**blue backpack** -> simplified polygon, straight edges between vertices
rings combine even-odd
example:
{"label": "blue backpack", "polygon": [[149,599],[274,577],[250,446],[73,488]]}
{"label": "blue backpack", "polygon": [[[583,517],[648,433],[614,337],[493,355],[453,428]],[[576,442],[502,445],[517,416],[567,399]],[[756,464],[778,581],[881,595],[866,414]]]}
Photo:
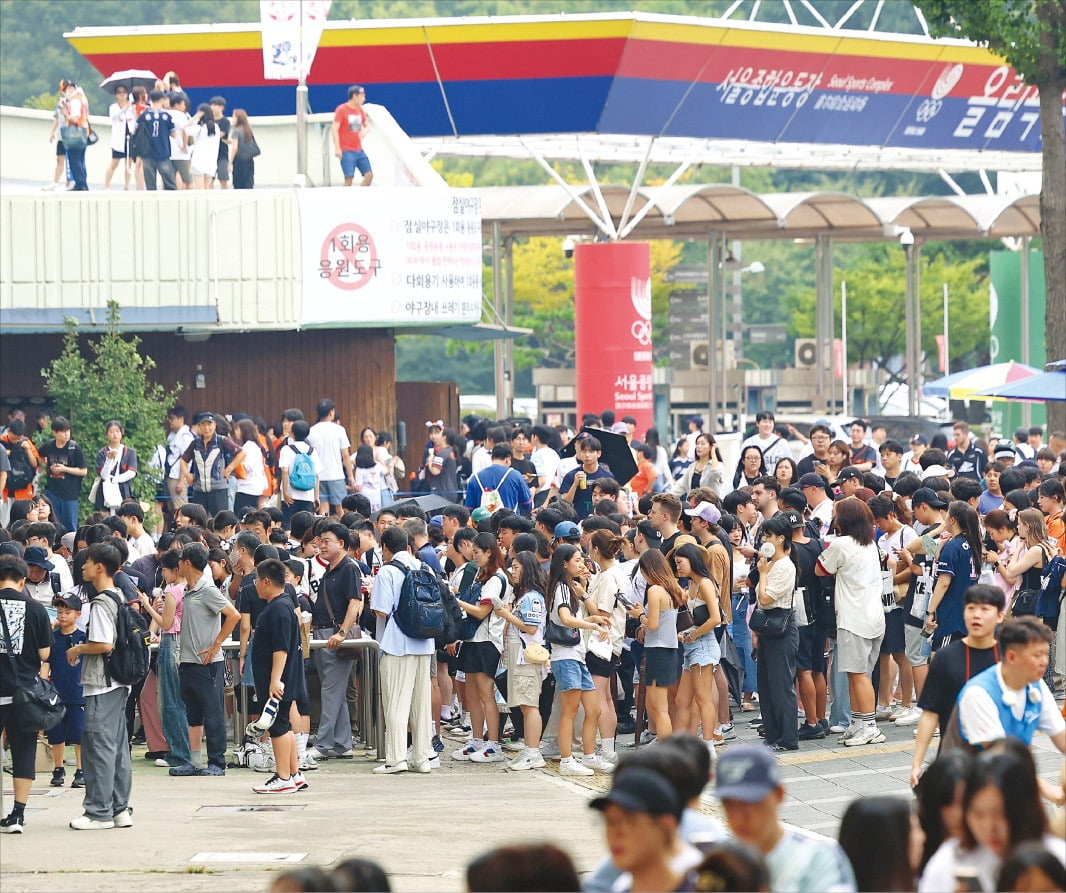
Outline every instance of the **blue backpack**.
{"label": "blue backpack", "polygon": [[408,637],[416,639],[435,639],[445,634],[450,618],[442,593],[443,583],[429,566],[423,563],[418,569],[413,570],[398,561],[391,561],[389,565],[400,570],[404,578],[397,606],[392,616],[402,632]]}
{"label": "blue backpack", "polygon": [[317,477],[311,455],[313,448],[309,446],[306,453],[300,451],[291,443],[286,445],[291,448],[296,455],[289,470],[289,483],[292,489],[306,491],[314,489]]}
{"label": "blue backpack", "polygon": [[1064,579],[1066,579],[1066,559],[1061,556],[1053,556],[1041,571],[1041,585],[1037,599],[1034,613],[1053,629],[1057,628],[1063,600],[1066,595],[1064,591]]}

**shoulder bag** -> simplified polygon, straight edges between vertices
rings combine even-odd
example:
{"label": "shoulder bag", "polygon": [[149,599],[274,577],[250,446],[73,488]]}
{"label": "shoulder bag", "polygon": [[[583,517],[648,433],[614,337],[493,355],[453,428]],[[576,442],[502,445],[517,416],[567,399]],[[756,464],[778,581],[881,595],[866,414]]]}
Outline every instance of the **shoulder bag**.
{"label": "shoulder bag", "polygon": [[[549,645],[557,645],[563,647],[574,647],[578,645],[581,639],[581,633],[579,629],[567,626],[561,623],[557,623],[551,620],[549,615],[545,628],[545,643]],[[571,597],[569,606],[572,612],[576,617],[576,611]]]}
{"label": "shoulder bag", "polygon": [[[341,626],[337,622],[333,608],[324,585],[322,585],[319,590],[318,597],[324,599],[325,606],[331,623],[336,633],[341,633]],[[355,660],[359,657],[359,649],[353,648],[338,648],[334,655],[340,659]],[[346,640],[352,640],[359,639],[361,635],[358,630],[358,619],[349,631]]]}
{"label": "shoulder bag", "polygon": [[[21,732],[35,733],[41,730],[48,731],[57,725],[65,715],[65,706],[51,681],[37,676],[26,686],[18,685],[12,699],[12,704],[16,725]],[[14,681],[19,679],[5,611],[0,605],[0,620],[3,630],[5,646]]]}
{"label": "shoulder bag", "polygon": [[[1017,591],[1009,612],[1011,616],[1031,616],[1037,614],[1037,605],[1041,592],[1041,588],[1028,588]],[[1041,571],[1049,560],[1048,553],[1045,544],[1040,544],[1043,561],[1040,567]]]}
{"label": "shoulder bag", "polygon": [[61,139],[65,149],[69,150],[78,151],[84,150],[87,145],[87,135],[85,129],[77,125],[63,125],[60,129]]}
{"label": "shoulder bag", "polygon": [[767,638],[781,638],[786,635],[790,621],[793,615],[795,600],[795,587],[792,594],[792,603],[788,609],[780,608],[765,609],[757,605],[754,610],[749,620],[749,628],[761,636]]}

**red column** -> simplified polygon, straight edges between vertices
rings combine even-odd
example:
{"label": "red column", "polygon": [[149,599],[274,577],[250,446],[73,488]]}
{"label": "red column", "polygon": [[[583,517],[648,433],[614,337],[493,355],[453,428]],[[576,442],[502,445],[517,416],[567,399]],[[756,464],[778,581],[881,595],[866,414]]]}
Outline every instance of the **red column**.
{"label": "red column", "polygon": [[650,253],[648,243],[615,242],[580,244],[575,247],[575,343],[578,422],[584,412],[599,413],[606,409],[614,409],[618,418],[629,414],[636,419],[638,438],[653,424],[654,408],[652,377]]}

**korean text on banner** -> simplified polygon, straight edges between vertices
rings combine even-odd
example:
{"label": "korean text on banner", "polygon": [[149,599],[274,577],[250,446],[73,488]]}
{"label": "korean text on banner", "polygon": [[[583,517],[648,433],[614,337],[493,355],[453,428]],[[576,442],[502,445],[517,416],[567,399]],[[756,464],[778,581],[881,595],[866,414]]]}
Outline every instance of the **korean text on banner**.
{"label": "korean text on banner", "polygon": [[324,188],[297,191],[301,222],[301,256],[303,291],[302,326],[422,326],[440,323],[478,323],[482,314],[482,244],[481,199],[477,190],[378,188],[360,189]]}
{"label": "korean text on banner", "polygon": [[330,9],[332,0],[260,0],[264,80],[296,80],[305,79],[310,71]]}

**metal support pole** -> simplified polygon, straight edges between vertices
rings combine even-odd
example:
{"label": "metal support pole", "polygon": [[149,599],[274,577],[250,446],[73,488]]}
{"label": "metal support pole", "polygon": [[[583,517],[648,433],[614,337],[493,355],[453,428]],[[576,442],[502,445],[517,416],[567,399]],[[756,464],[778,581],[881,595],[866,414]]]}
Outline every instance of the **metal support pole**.
{"label": "metal support pole", "polygon": [[851,402],[848,385],[847,324],[847,290],[846,281],[841,282],[841,327],[842,357],[841,361],[842,381],[843,414],[851,415]]}
{"label": "metal support pole", "polygon": [[[1020,296],[1021,335],[1020,344],[1021,353],[1020,362],[1031,366],[1031,306],[1030,253],[1031,241],[1030,237],[1023,237],[1021,241]],[[1027,429],[1032,423],[1031,402],[1022,402],[1022,423]]]}
{"label": "metal support pole", "polygon": [[306,180],[307,174],[307,146],[306,113],[309,104],[308,89],[305,78],[301,77],[296,90],[296,101],[297,173]]}
{"label": "metal support pole", "polygon": [[[494,222],[492,226],[492,236],[493,306],[497,320],[502,318],[503,291],[501,251],[501,228],[499,222]],[[507,416],[506,405],[505,356],[505,347],[503,339],[495,339],[494,344],[494,377],[496,400],[496,419],[502,419]]]}
{"label": "metal support pole", "polygon": [[[719,241],[719,255],[720,261],[716,270],[720,313],[720,336],[722,348],[721,358],[722,366],[720,378],[722,423],[722,430],[726,431],[726,417],[728,413],[729,399],[728,379],[730,370],[726,362],[727,310],[726,277],[723,263],[727,255],[726,244],[726,236],[722,234]],[[737,406],[741,403],[741,397],[737,397]]]}
{"label": "metal support pole", "polygon": [[835,401],[831,372],[832,366],[834,329],[833,318],[832,269],[832,240],[826,236],[816,236],[815,248],[816,286],[816,397],[817,411],[831,415]]}
{"label": "metal support pole", "polygon": [[[506,276],[504,284],[504,321],[509,329],[514,323],[514,270],[513,237],[509,236],[504,241],[504,250],[506,269]],[[504,341],[505,354],[504,359],[504,369],[506,388],[505,408],[507,417],[514,417],[515,377],[516,373],[514,358],[514,338],[509,338]]]}
{"label": "metal support pole", "polygon": [[912,298],[914,305],[915,337],[915,369],[916,390],[914,395],[915,405],[914,415],[921,415],[921,390],[924,383],[924,352],[922,346],[922,312],[920,282],[920,258],[922,247],[921,239],[916,239],[910,255],[911,262],[912,292]]}
{"label": "metal support pole", "polygon": [[918,368],[920,356],[918,318],[920,312],[915,297],[915,278],[913,274],[917,245],[904,245],[905,257],[905,361],[908,385],[908,415],[918,416],[920,379]]}
{"label": "metal support pole", "polygon": [[943,310],[943,326],[944,358],[943,371],[944,375],[950,374],[950,352],[949,329],[949,288],[946,282],[942,284]]}
{"label": "metal support pole", "polygon": [[714,433],[717,429],[717,412],[716,399],[718,380],[718,374],[716,368],[717,358],[715,350],[715,311],[721,297],[719,290],[719,268],[721,260],[721,238],[717,232],[712,231],[708,235],[708,297],[707,328],[708,352],[708,431]]}

